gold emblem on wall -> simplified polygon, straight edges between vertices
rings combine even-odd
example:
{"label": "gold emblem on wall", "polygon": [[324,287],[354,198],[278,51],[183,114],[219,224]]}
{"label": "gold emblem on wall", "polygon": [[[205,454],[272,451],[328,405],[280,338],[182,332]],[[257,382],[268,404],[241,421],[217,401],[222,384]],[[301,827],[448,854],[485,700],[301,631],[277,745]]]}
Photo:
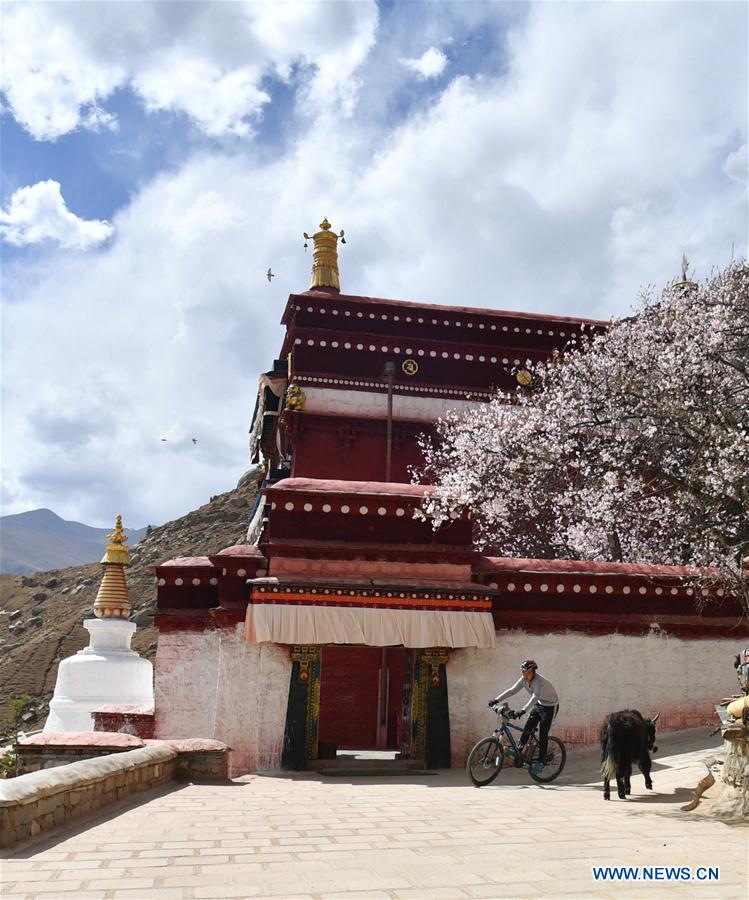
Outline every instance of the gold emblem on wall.
{"label": "gold emblem on wall", "polygon": [[440,682],[440,666],[446,664],[448,659],[447,648],[429,648],[422,651],[422,656],[424,663],[430,667],[430,678],[432,685],[436,687]]}
{"label": "gold emblem on wall", "polygon": [[320,660],[321,652],[321,648],[317,646],[294,646],[291,656],[292,660],[299,663],[299,681],[303,683],[308,682],[312,674],[314,664]]}
{"label": "gold emblem on wall", "polygon": [[300,410],[304,407],[306,396],[300,385],[292,384],[288,386],[286,404],[289,409],[296,410]]}
{"label": "gold emblem on wall", "polygon": [[406,375],[411,376],[415,375],[419,370],[419,366],[416,360],[410,358],[405,360],[402,364],[402,370]]}

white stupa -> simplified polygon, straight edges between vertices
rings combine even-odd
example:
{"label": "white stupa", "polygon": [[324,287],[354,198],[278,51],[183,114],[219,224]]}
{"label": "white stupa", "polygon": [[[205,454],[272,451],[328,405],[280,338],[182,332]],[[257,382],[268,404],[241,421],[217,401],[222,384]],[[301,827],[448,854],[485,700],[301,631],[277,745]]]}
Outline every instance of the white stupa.
{"label": "white stupa", "polygon": [[55,689],[44,731],[51,732],[80,732],[94,730],[92,711],[104,706],[123,705],[153,706],[153,665],[129,647],[137,626],[129,620],[130,604],[124,567],[130,563],[127,549],[124,545],[128,538],[123,532],[119,514],[103,558],[104,574],[94,606],[95,618],[85,620],[83,624],[90,634],[89,646],[61,662],[58,671]]}

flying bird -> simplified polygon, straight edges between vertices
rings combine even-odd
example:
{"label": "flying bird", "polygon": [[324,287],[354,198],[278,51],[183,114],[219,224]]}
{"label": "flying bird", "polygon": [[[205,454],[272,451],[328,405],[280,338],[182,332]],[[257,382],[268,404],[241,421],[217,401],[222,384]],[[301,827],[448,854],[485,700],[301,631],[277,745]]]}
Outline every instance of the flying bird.
{"label": "flying bird", "polygon": [[163,442],[167,442],[169,440],[164,438],[163,438],[159,439]]}
{"label": "flying bird", "polygon": [[194,445],[198,443],[198,441],[197,439],[193,437],[191,440]]}
{"label": "flying bird", "polygon": [[275,277],[275,275],[272,271],[270,267],[267,271],[266,276],[269,282],[271,282],[273,277]]}

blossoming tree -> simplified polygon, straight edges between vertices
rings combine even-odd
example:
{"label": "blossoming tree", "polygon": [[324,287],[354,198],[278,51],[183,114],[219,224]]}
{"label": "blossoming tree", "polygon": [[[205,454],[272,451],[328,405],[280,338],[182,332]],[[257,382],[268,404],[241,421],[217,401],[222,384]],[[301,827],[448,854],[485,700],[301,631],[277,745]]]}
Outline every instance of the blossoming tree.
{"label": "blossoming tree", "polygon": [[645,291],[636,315],[613,323],[605,333],[582,336],[547,362],[526,365],[531,383],[466,415],[450,414],[438,424],[435,438],[422,440],[426,464],[418,476],[437,485],[422,511],[437,526],[466,507],[474,514],[479,545],[502,555],[638,562],[711,567],[719,590],[738,592],[749,612],[749,588],[742,560],[749,552],[749,267],[735,262],[700,286],[684,279],[667,287],[659,298]]}

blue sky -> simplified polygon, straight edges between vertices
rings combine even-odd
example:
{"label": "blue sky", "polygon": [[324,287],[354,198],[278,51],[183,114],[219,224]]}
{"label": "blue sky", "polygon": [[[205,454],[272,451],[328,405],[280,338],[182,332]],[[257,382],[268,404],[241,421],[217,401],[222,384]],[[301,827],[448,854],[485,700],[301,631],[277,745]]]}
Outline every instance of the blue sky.
{"label": "blue sky", "polygon": [[[747,5],[740,3],[362,3],[5,3],[3,23],[2,205],[3,305],[3,513],[46,505],[66,517],[106,526],[117,511],[134,527],[175,517],[235,483],[247,465],[246,435],[259,371],[266,368],[281,337],[278,321],[288,292],[306,288],[310,261],[300,239],[326,215],[350,237],[341,262],[346,292],[607,318],[629,312],[642,284],[662,284],[678,273],[682,251],[688,254],[697,278],[747,250]],[[271,286],[262,275],[270,264],[279,275]]]}

